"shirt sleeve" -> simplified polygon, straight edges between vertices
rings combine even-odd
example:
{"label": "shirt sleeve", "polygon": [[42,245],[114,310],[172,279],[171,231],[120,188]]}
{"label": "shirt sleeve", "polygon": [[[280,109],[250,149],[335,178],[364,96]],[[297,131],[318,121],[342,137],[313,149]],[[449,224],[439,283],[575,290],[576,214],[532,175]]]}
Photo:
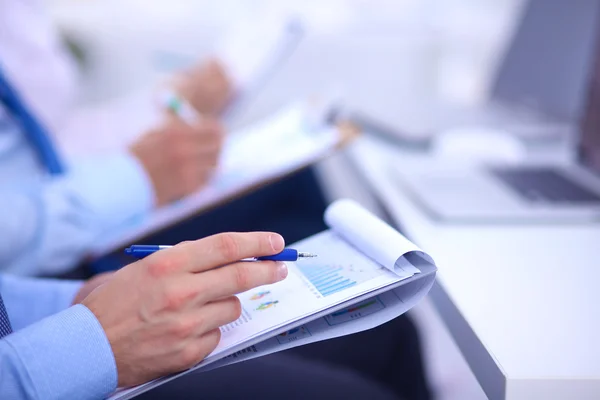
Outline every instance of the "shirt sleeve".
{"label": "shirt sleeve", "polygon": [[118,380],[116,364],[110,344],[99,322],[91,311],[82,305],[76,305],[53,316],[44,319],[35,324],[7,336],[0,340],[0,398],[17,400],[26,399],[103,399],[116,389]]}
{"label": "shirt sleeve", "polygon": [[0,275],[0,290],[13,330],[17,331],[56,313],[63,311],[70,307],[77,293],[82,285],[82,281],[74,281],[50,279],[25,278],[7,275]]}
{"label": "shirt sleeve", "polygon": [[4,271],[19,275],[59,274],[75,266],[89,251],[95,240],[121,227],[130,220],[149,211],[153,203],[153,192],[149,180],[140,164],[131,155],[117,153],[97,159],[81,160],[71,163],[67,175],[26,185],[7,185],[0,188],[0,230],[3,234],[3,239],[0,243],[0,266]]}

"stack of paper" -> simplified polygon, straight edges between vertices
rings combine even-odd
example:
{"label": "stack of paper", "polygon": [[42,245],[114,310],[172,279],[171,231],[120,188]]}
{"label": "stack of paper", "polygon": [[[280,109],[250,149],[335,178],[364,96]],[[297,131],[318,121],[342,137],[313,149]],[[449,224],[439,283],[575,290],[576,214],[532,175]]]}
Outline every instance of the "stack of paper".
{"label": "stack of paper", "polygon": [[299,242],[293,246],[317,254],[318,257],[287,264],[290,272],[284,281],[260,287],[238,295],[242,305],[242,315],[237,321],[221,327],[222,336],[217,348],[201,363],[186,372],[118,392],[113,399],[127,399],[191,371],[203,371],[317,341],[354,333],[375,327],[401,315],[423,298],[434,283],[436,268],[431,258],[399,233],[351,200],[340,200],[329,206],[325,214],[325,220],[330,229]]}

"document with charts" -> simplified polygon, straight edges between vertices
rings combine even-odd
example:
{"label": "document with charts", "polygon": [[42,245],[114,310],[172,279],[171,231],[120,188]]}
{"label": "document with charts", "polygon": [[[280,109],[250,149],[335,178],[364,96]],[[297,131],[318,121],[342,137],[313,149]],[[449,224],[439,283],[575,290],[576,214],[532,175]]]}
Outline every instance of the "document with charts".
{"label": "document with charts", "polygon": [[327,208],[324,218],[330,229],[294,244],[295,248],[317,254],[316,258],[306,259],[288,264],[289,274],[284,281],[238,294],[242,304],[242,315],[233,323],[221,327],[222,335],[219,345],[205,360],[190,370],[133,388],[121,389],[111,399],[127,399],[191,371],[199,372],[317,341],[354,333],[375,327],[401,315],[416,304],[430,289],[435,279],[436,267],[431,258],[394,229],[351,200],[338,200]]}

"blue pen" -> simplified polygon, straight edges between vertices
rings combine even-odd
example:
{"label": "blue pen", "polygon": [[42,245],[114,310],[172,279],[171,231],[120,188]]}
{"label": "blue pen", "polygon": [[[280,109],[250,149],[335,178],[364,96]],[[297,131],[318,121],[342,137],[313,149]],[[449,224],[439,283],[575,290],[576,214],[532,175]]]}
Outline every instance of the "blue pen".
{"label": "blue pen", "polygon": [[[269,256],[264,256],[244,259],[240,261],[296,261],[300,258],[311,258],[317,256],[314,254],[303,252],[299,252],[294,249],[287,248],[277,254]],[[167,245],[133,245],[125,249],[125,253],[137,258],[143,258],[152,254],[158,251],[172,247]]]}

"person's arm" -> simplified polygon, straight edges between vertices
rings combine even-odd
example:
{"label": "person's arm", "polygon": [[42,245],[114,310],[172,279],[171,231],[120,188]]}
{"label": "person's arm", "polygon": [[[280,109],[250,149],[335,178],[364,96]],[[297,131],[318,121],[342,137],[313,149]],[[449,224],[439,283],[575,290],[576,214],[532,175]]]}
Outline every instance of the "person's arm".
{"label": "person's arm", "polygon": [[0,273],[0,291],[14,331],[22,329],[49,316],[65,310],[72,305],[77,294],[82,289],[83,281],[74,281],[51,279],[24,278]]}
{"label": "person's arm", "polygon": [[0,339],[0,398],[17,400],[26,399],[61,399],[70,398],[83,400],[90,399],[103,399],[117,388],[117,369],[111,346],[100,324],[92,312],[83,305],[77,305]]}
{"label": "person's arm", "polygon": [[[4,275],[0,277],[0,291],[9,316],[14,333],[0,340],[0,399],[57,399],[62,398],[95,399],[103,398],[116,389],[117,375],[116,365],[110,345],[100,324],[92,313],[86,307],[79,305],[70,307],[76,295],[82,288],[82,282],[25,278]],[[94,285],[91,280],[87,285]]]}
{"label": "person's arm", "polygon": [[70,269],[84,257],[92,245],[102,234],[123,224],[129,219],[149,211],[153,204],[153,189],[142,167],[135,158],[127,154],[116,154],[73,164],[67,174],[61,177],[29,185],[0,187],[0,231],[4,233],[0,244],[0,263],[4,271],[19,275],[53,275]]}
{"label": "person's arm", "polygon": [[[0,339],[0,399],[97,399],[105,397],[119,386],[128,387],[144,383],[156,378],[184,370],[197,364],[216,348],[221,336],[219,327],[237,321],[242,311],[240,300],[233,295],[284,280],[288,273],[286,264],[269,261],[259,261],[250,265],[240,259],[278,254],[286,245],[280,235],[266,232],[222,234],[174,246],[123,268],[84,298],[81,303]],[[9,297],[19,290],[20,283],[17,279],[12,284],[15,290],[7,293],[7,302],[19,306]],[[26,305],[18,312],[28,312]]]}

